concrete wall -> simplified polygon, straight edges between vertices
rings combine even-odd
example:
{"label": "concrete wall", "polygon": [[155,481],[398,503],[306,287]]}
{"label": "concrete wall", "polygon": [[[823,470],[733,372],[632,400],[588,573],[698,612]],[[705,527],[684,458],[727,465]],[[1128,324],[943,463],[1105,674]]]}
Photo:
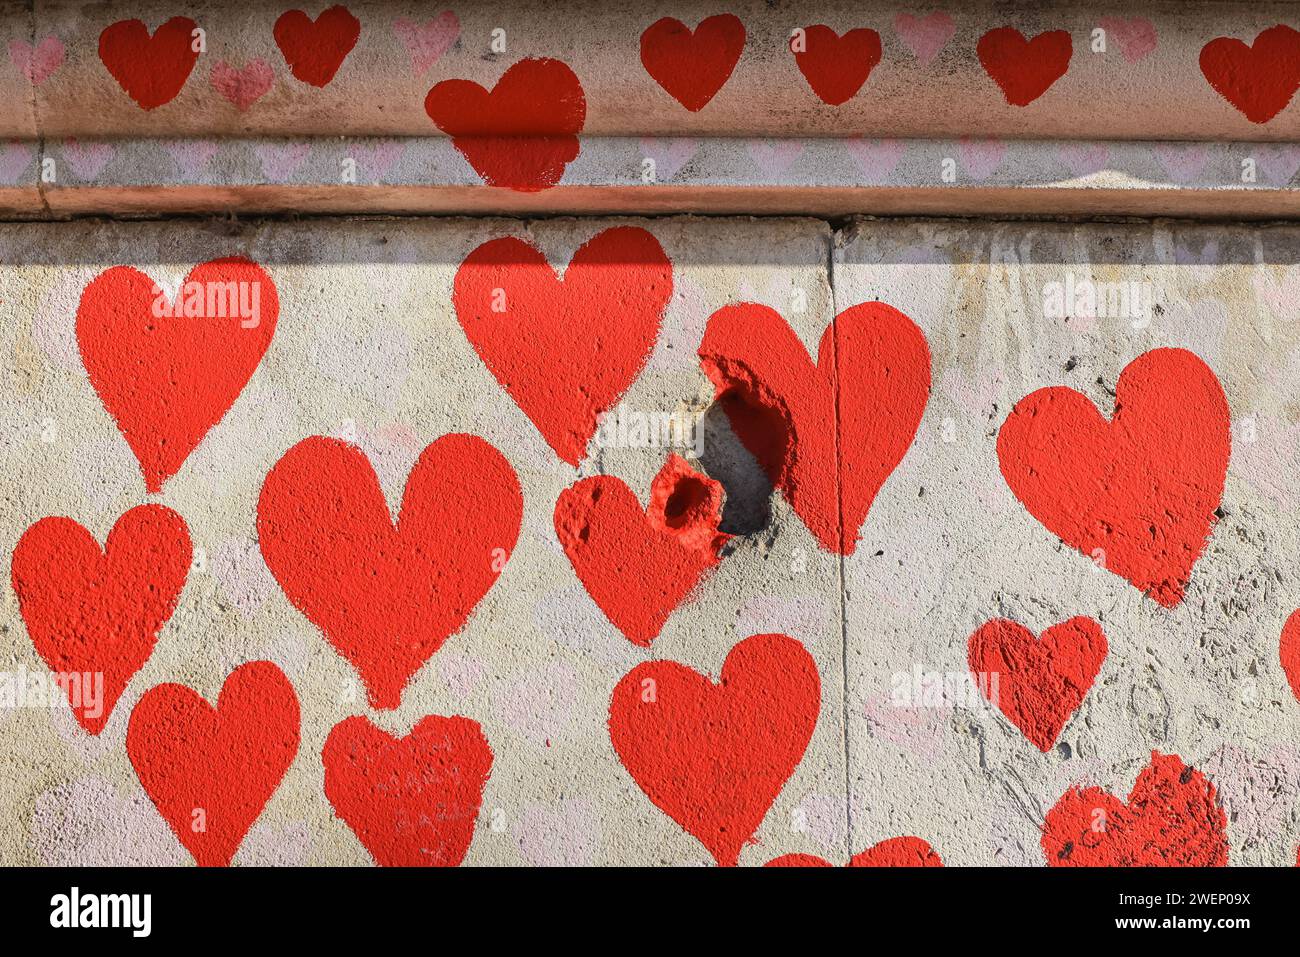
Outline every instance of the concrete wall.
{"label": "concrete wall", "polygon": [[[181,863],[191,858],[154,805],[165,806],[200,861],[352,864],[432,858],[471,863],[762,863],[792,853],[840,863],[890,837],[919,837],[948,865],[1069,863],[1061,837],[1086,848],[1073,863],[1124,863],[1150,831],[1161,863],[1286,864],[1295,861],[1299,709],[1279,658],[1283,623],[1300,600],[1293,568],[1297,331],[1289,314],[1300,240],[1293,228],[865,221],[837,231],[817,220],[483,220],[5,226],[1,523],[6,583],[0,653],[6,672],[45,673],[32,622],[76,662],[69,628],[99,647],[105,621],[137,623],[149,604],[131,591],[118,611],[69,621],[77,565],[94,557],[48,529],[13,557],[20,535],[46,516],[69,516],[100,544],[128,510],[149,502],[182,518],[121,534],[119,575],[130,577],[132,541],[161,593],[184,583],[152,649],[96,735],[65,708],[1,708],[0,854],[6,863]],[[482,796],[456,791],[460,816],[437,833],[410,833],[397,810],[357,788],[346,757],[380,747],[354,718],[323,760],[331,730],[355,715],[400,738],[428,714],[476,721],[492,759]],[[261,325],[224,324],[196,365],[164,347],[134,356],[124,290],[102,274],[122,262],[173,284],[198,262],[244,255],[265,269]],[[439,558],[441,598],[402,616],[420,589],[390,564],[365,456],[394,515],[421,450],[450,432],[479,436],[493,447],[434,445],[401,512],[408,537],[460,543]],[[437,725],[396,753],[407,815],[452,786],[426,770],[435,753],[482,773],[483,743],[464,727]],[[220,420],[187,457],[144,473],[106,403],[141,441],[200,407]],[[1083,397],[1039,412],[1048,428],[999,453],[1009,412],[1031,392],[1065,386]],[[1048,473],[1057,458],[1097,467],[1099,487],[1026,492],[1017,461]],[[623,411],[577,453],[562,415],[583,383],[595,404]],[[271,661],[283,676],[242,672],[222,700],[222,731],[209,739],[174,682],[215,703],[229,674],[248,661]],[[780,492],[741,440],[793,433]],[[648,518],[637,518],[670,454],[723,485],[721,542],[710,482],[669,475]],[[488,368],[565,339],[566,349],[506,375],[556,449]],[[998,617],[1040,634],[1078,615],[1105,634],[1058,628],[1036,652],[1013,629],[971,637]],[[408,647],[385,630],[416,622],[414,672],[397,701],[383,698]],[[1135,284],[1122,315],[1087,308],[1085,283]],[[974,646],[1001,676],[999,712],[968,682]],[[1188,807],[1180,830],[1142,802],[1120,808],[1135,785]],[[664,411],[700,428],[643,445],[637,427]],[[270,337],[223,416],[220,376]],[[293,468],[281,458],[311,435],[350,442]],[[580,497],[555,513],[566,488],[605,475],[606,510]],[[655,635],[628,622],[639,608],[667,607],[689,590]],[[673,784],[687,753],[717,759],[681,792]],[[881,478],[858,542],[836,517],[862,507]],[[286,772],[263,782],[242,768],[253,753]],[[488,590],[460,628],[452,596]],[[587,332],[604,336],[598,365],[580,369]],[[533,246],[505,248],[497,268],[481,245],[509,236]],[[1109,526],[1108,557],[1075,540]],[[500,289],[509,308],[493,320],[479,294]],[[728,689],[707,692],[672,662],[717,679]],[[916,847],[889,845],[884,858],[920,861]],[[714,402],[713,377],[746,388]],[[547,284],[539,256],[566,276],[564,288]],[[200,837],[191,830],[194,804],[213,822]],[[908,318],[854,309],[879,299]],[[617,628],[579,578],[578,568],[621,623]],[[1165,582],[1152,598],[1125,578]],[[646,676],[659,703],[640,703]]]}

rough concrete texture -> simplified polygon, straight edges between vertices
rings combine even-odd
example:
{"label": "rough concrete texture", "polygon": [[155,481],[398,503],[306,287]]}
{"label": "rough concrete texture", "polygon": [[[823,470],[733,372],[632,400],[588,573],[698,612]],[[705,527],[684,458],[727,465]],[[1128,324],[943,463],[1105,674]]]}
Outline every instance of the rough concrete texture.
{"label": "rough concrete texture", "polygon": [[[1065,864],[1294,863],[1300,708],[1286,676],[1297,658],[1281,631],[1293,609],[1296,329],[1291,318],[1300,236],[1292,227],[862,221],[837,232],[818,220],[662,219],[10,225],[0,230],[4,362],[0,414],[1,672],[104,669],[107,721],[63,707],[0,708],[0,859],[7,863],[466,864]],[[148,319],[135,277],[118,265],[171,285],[196,268],[270,277],[260,324],[195,316]],[[1014,478],[1022,457],[1045,467],[1081,453],[1102,491],[1055,516]],[[1017,458],[1004,451],[1005,420],[1046,403]],[[84,590],[111,530],[101,589]],[[244,350],[270,336],[250,372]],[[129,644],[101,651],[107,629]]]}
{"label": "rough concrete texture", "polygon": [[[567,5],[562,16],[547,2],[452,5],[448,10],[410,2],[349,2],[342,10],[318,4],[295,16],[288,5],[131,3],[39,1],[5,4],[0,40],[11,60],[0,79],[0,135],[8,137],[234,135],[427,135],[434,131],[425,98],[438,82],[477,83],[489,110],[470,122],[544,124],[554,119],[533,78],[493,89],[511,69],[533,70],[542,58],[560,64],[585,107],[580,125],[588,135],[1030,136],[1132,139],[1287,139],[1300,129],[1290,98],[1300,83],[1300,41],[1288,3],[1163,3],[1137,14],[1124,3],[963,3],[913,12],[888,3],[822,2],[811,16],[805,4],[739,0],[721,7],[696,1],[647,6],[595,1]],[[516,94],[533,98],[523,118],[507,109]],[[204,30],[202,52],[192,51],[191,32]],[[790,45],[794,30],[804,30],[797,50]]]}

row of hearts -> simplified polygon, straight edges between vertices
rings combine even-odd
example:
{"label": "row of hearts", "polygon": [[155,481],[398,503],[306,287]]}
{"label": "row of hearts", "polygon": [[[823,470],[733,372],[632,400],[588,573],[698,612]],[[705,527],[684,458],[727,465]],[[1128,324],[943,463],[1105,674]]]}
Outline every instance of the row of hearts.
{"label": "row of hearts", "polygon": [[[641,33],[640,59],[648,74],[688,111],[701,111],[729,79],[742,54],[747,34],[741,19],[729,13],[703,19],[693,31],[678,19],[664,16]],[[1300,83],[1300,33],[1280,24],[1260,32],[1251,46],[1235,38],[1217,37],[1205,45],[1199,57],[1201,72],[1214,89],[1253,123],[1267,123],[1288,104]],[[187,17],[173,17],[150,35],[143,20],[118,21],[101,32],[99,57],[122,88],[145,110],[157,108],[178,95],[198,59],[191,35],[198,25]],[[1065,30],[1048,31],[1027,39],[1019,30],[1006,25],[983,33],[975,49],[983,69],[1000,87],[1008,104],[1023,107],[1035,101],[1067,72],[1073,51],[1070,34]],[[840,34],[821,23],[797,30],[789,42],[798,66],[816,95],[827,105],[841,105],[857,94],[883,55],[878,32],[862,27]],[[319,87],[327,86],[359,39],[362,23],[344,7],[334,5],[313,21],[301,10],[286,11],[276,22],[272,33],[292,73],[300,81]],[[569,128],[551,128],[541,116],[516,116],[520,122],[544,125],[527,133],[566,133]],[[523,135],[525,131],[474,129],[461,135]],[[581,85],[572,77],[579,103],[582,97]]]}

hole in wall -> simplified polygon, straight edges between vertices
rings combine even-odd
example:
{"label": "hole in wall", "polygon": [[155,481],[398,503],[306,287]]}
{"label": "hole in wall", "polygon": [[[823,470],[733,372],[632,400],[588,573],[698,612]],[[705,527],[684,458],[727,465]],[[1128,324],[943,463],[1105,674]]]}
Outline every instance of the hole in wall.
{"label": "hole in wall", "polygon": [[[709,406],[696,426],[704,430],[699,462],[706,474],[721,483],[726,493],[720,531],[734,535],[753,535],[768,526],[771,520],[771,501],[773,486],[763,466],[738,438],[732,427],[727,406],[720,400]],[[777,415],[777,426],[784,434],[784,424]],[[741,422],[747,421],[743,408]],[[727,404],[734,408],[736,399]],[[755,416],[762,413],[755,409]]]}

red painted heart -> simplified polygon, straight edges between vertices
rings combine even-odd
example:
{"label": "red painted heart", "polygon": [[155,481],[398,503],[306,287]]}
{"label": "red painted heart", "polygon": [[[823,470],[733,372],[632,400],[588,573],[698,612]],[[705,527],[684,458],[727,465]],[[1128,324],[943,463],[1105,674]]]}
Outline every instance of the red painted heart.
{"label": "red painted heart", "polygon": [[1276,25],[1259,33],[1252,46],[1237,38],[1219,37],[1204,45],[1199,58],[1201,71],[1214,90],[1255,124],[1266,123],[1287,107],[1300,85],[1300,32],[1284,25]]}
{"label": "red painted heart", "polygon": [[246,259],[227,257],[196,266],[186,278],[175,301],[143,273],[126,266],[111,267],[88,284],[80,300],[76,322],[77,343],[90,381],[139,461],[148,491],[158,492],[234,402],[254,372],[271,341],[278,318],[279,302],[274,283],[261,267]]}
{"label": "red painted heart", "polygon": [[127,734],[127,752],[146,793],[200,866],[228,866],[248,831],[278,787],[298,751],[300,707],[292,686],[277,666],[264,660],[243,664],[226,678],[215,709],[191,689],[179,684],[163,684],[146,691],[131,713]]}
{"label": "red painted heart", "polygon": [[911,445],[930,391],[930,355],[924,335],[904,314],[882,303],[868,302],[845,309],[823,333],[815,366],[796,335],[775,310],[751,302],[725,307],[712,314],[699,351],[702,367],[712,382],[733,430],[825,550],[852,554],[875,496]]}
{"label": "red painted heart", "polygon": [[667,92],[692,113],[703,109],[729,79],[743,51],[746,35],[743,23],[733,14],[720,14],[703,19],[694,31],[675,18],[665,17],[655,22],[642,33],[640,41],[641,61],[648,74]]}
{"label": "red painted heart", "polygon": [[866,82],[875,66],[880,62],[882,52],[880,36],[876,31],[864,28],[853,29],[841,36],[826,25],[815,25],[804,28],[802,40],[793,37],[790,44],[799,69],[818,98],[828,105],[840,105],[852,98]]}
{"label": "red painted heart", "polygon": [[[926,841],[912,835],[887,839],[852,857],[847,867],[943,867],[942,860]],[[831,863],[815,855],[803,854],[789,854],[768,862],[767,867],[833,867]]]}
{"label": "red painted heart", "polygon": [[1039,640],[1024,626],[1006,619],[992,619],[971,635],[968,644],[968,664],[978,687],[1027,738],[1044,753],[1050,751],[1065,724],[1082,703],[1109,651],[1102,628],[1090,618],[1079,616],[1046,629]]}
{"label": "red painted heart", "polygon": [[1098,787],[1069,790],[1048,813],[1043,824],[1041,844],[1049,866],[1226,866],[1228,862],[1227,817],[1218,802],[1212,782],[1177,756],[1152,752],[1151,762],[1140,772],[1126,804]]}
{"label": "red painted heart", "polygon": [[393,522],[379,482],[364,452],[341,440],[314,436],[298,443],[279,460],[266,477],[258,502],[257,524],[261,554],[289,599],[359,671],[373,708],[396,709],[406,683],[451,634],[459,631],[500,574],[517,540],[522,514],[522,497],[517,477],[506,459],[477,435],[448,434],[431,443],[419,457],[408,478],[398,520]]}
{"label": "red painted heart", "polygon": [[673,289],[672,266],[655,237],[642,228],[621,227],[601,231],[576,251],[561,281],[538,248],[516,238],[495,239],[478,247],[463,261],[454,279],[453,300],[459,322],[480,358],[564,462],[578,465],[596,428],[598,415],[614,405],[643,369],[656,339]]}
{"label": "red painted heart", "polygon": [[652,802],[703,844],[721,866],[734,866],[744,845],[750,840],[804,754],[816,724],[820,708],[820,681],[814,660],[799,642],[779,633],[751,636],[731,649],[717,684],[686,666],[670,661],[646,661],[624,676],[614,690],[608,719],[612,744],[625,768]]}
{"label": "red painted heart", "polygon": [[1017,30],[1010,26],[987,31],[977,43],[977,55],[986,73],[997,83],[1009,104],[1023,107],[1038,99],[1067,72],[1072,55],[1072,42],[1069,32],[1062,30],[1044,32],[1028,40]]}
{"label": "red painted heart", "polygon": [[484,790],[494,757],[478,722],[462,717],[425,716],[405,738],[391,736],[362,716],[353,716],[334,726],[321,752],[325,771],[324,793],[337,813],[381,866],[458,866],[471,844]]}
{"label": "red painted heart", "polygon": [[193,31],[198,27],[194,21],[185,17],[173,17],[160,26],[151,37],[145,23],[137,19],[119,21],[103,29],[99,39],[99,56],[104,65],[125,92],[144,110],[152,110],[169,102],[179,94],[198,60],[199,52],[194,47]]}
{"label": "red painted heart", "polygon": [[1088,399],[1068,387],[1042,388],[1018,402],[999,431],[997,445],[1000,467],[1010,489],[1036,519],[1065,542],[1126,579],[1167,608],[1181,603],[1192,568],[1205,546],[1222,493],[1230,452],[1229,408],[1216,376],[1200,358],[1187,350],[1163,348],[1144,353],[1126,367],[1115,386],[1115,417],[1107,422]]}
{"label": "red painted heart", "polygon": [[1300,609],[1289,616],[1282,630],[1279,651],[1280,662],[1294,696],[1300,701]]}
{"label": "red painted heart", "polygon": [[[28,527],[15,548],[11,570],[13,586],[27,631],[38,653],[55,675],[80,675],[79,682],[64,685],[77,720],[92,736],[100,734],[130,679],[150,657],[161,630],[173,613],[191,563],[191,542],[183,518],[165,506],[149,504],[132,508],[117,520],[102,551],[87,529],[68,517],[47,517]],[[102,674],[102,701],[87,700],[86,680]]]}
{"label": "red painted heart", "polygon": [[487,184],[531,193],[557,185],[567,164],[577,158],[581,147],[577,136],[586,121],[586,101],[580,81],[570,68],[561,61],[543,58],[523,60],[508,68],[490,92],[472,81],[457,79],[443,81],[432,87],[425,100],[425,111],[438,128],[452,137],[453,145]]}
{"label": "red painted heart", "polygon": [[719,551],[730,536],[719,532],[723,492],[721,484],[693,470],[674,453],[652,483],[650,505],[643,511],[637,498],[624,482],[608,475],[588,478],[561,492],[554,511],[555,532],[585,589],[614,625],[633,643],[647,648],[662,629],[670,614],[719,561]]}
{"label": "red painted heart", "polygon": [[313,21],[304,11],[296,9],[285,12],[277,20],[273,28],[273,37],[293,75],[299,80],[317,87],[323,87],[329,84],[360,36],[361,22],[342,5],[336,5],[325,10]]}

